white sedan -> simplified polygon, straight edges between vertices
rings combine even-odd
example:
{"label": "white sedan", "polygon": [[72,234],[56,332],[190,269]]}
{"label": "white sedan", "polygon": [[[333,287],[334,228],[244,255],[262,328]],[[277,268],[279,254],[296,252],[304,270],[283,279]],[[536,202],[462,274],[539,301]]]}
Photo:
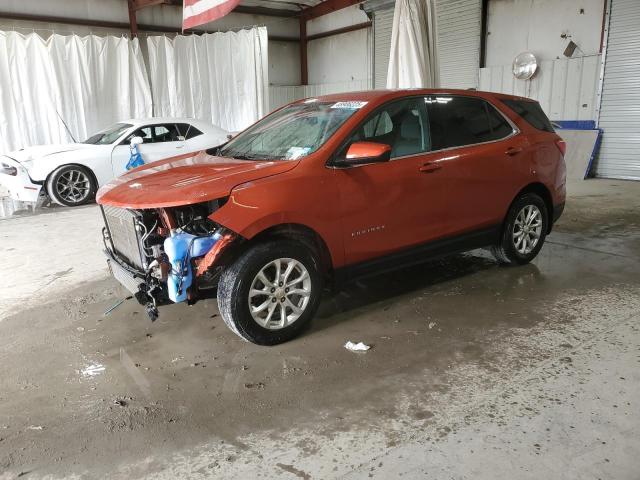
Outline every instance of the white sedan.
{"label": "white sedan", "polygon": [[131,157],[130,143],[139,143],[138,150],[145,163],[219,146],[228,140],[228,132],[206,122],[190,119],[149,118],[129,120],[117,123],[99,132],[82,142],[69,144],[34,146],[0,156],[0,184],[7,188],[12,199],[27,202],[37,202],[41,194],[47,193],[55,203],[67,206],[78,206],[92,201],[98,188],[126,171],[126,167]]}

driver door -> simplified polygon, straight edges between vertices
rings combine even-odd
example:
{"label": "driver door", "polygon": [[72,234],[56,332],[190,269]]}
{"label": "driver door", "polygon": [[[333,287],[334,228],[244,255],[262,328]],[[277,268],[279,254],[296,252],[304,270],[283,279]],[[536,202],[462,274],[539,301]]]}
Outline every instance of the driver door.
{"label": "driver door", "polygon": [[145,164],[171,157],[180,154],[185,145],[185,141],[174,124],[160,124],[143,127],[135,131],[124,139],[120,144],[115,147],[112,153],[112,165],[114,176],[119,176],[126,172],[126,166],[130,158],[130,142],[132,138],[138,136],[143,139],[143,144],[138,146],[139,151]]}
{"label": "driver door", "polygon": [[442,186],[428,163],[427,155],[431,147],[430,142],[428,120],[423,97],[391,102],[374,111],[369,117],[351,136],[337,156],[344,158],[350,144],[361,141],[382,143],[391,146],[391,160],[387,162],[337,169],[336,174],[339,191],[346,264],[354,264],[395,252],[436,238],[441,234],[443,218],[441,200]]}

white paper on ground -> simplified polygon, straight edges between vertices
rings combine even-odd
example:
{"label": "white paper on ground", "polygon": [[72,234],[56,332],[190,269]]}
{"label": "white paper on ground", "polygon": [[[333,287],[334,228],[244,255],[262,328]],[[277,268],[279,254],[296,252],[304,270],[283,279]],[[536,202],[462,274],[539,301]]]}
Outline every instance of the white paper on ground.
{"label": "white paper on ground", "polygon": [[344,346],[347,349],[351,351],[357,352],[368,351],[371,347],[367,345],[362,342],[357,343],[357,344],[350,341],[347,341]]}

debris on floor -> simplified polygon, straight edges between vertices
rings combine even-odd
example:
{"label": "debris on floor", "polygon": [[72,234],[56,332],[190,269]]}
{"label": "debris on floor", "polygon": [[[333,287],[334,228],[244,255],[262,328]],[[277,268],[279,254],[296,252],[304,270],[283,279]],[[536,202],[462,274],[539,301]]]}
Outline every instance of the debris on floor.
{"label": "debris on floor", "polygon": [[124,303],[124,301],[132,297],[127,297],[120,300],[112,306],[105,311],[103,315],[106,316],[107,316],[117,308]]}
{"label": "debris on floor", "polygon": [[362,342],[356,343],[358,344],[351,342],[353,341],[347,341],[344,346],[347,349],[354,352],[363,352],[368,351],[371,347],[367,345]]}

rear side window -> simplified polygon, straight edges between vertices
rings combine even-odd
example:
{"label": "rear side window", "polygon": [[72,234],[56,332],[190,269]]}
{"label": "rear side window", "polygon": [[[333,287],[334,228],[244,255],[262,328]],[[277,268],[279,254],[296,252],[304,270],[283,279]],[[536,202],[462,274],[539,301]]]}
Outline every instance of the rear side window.
{"label": "rear side window", "polygon": [[188,124],[178,124],[177,126],[179,130],[181,136],[188,140],[195,137],[204,134],[192,125]]}
{"label": "rear side window", "polygon": [[432,149],[436,150],[475,144],[498,140],[509,136],[513,131],[512,127],[494,107],[480,98],[442,95],[425,97],[431,134]]}
{"label": "rear side window", "polygon": [[538,102],[526,100],[504,99],[501,101],[535,128],[544,131],[553,133],[554,131],[550,121],[540,106]]}

